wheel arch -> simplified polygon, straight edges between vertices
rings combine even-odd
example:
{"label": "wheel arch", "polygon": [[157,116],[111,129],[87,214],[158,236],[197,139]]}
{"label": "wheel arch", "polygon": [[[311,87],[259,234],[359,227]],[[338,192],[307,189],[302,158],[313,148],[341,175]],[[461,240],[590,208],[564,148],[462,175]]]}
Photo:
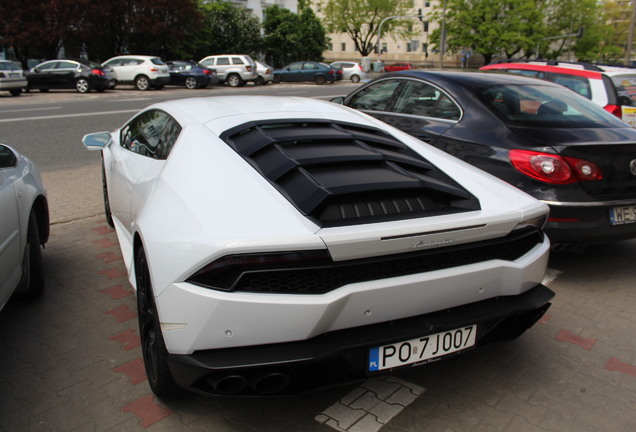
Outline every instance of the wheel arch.
{"label": "wheel arch", "polygon": [[43,245],[48,242],[50,231],[50,225],[48,203],[47,199],[42,195],[38,195],[34,201],[32,208],[32,212],[34,212],[37,221],[40,240],[41,244]]}

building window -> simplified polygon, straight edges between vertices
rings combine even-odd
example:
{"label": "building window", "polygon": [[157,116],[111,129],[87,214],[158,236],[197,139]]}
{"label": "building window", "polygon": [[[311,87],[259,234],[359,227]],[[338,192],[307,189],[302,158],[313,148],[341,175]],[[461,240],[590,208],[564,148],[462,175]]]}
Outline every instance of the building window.
{"label": "building window", "polygon": [[341,51],[344,51],[342,52],[346,51],[346,43],[342,42],[344,43],[341,43]]}

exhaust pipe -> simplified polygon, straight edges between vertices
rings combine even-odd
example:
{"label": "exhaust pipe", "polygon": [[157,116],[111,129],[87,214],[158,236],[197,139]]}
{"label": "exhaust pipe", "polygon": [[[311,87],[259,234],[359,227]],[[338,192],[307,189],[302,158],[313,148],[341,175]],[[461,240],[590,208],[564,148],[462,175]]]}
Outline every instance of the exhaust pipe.
{"label": "exhaust pipe", "polygon": [[290,381],[288,375],[278,372],[263,375],[254,380],[251,384],[252,389],[257,392],[263,394],[271,394],[276,393],[282,390],[287,386]]}
{"label": "exhaust pipe", "polygon": [[214,379],[208,379],[208,383],[219,393],[228,395],[232,395],[240,393],[246,389],[248,385],[247,379],[241,375],[229,375]]}

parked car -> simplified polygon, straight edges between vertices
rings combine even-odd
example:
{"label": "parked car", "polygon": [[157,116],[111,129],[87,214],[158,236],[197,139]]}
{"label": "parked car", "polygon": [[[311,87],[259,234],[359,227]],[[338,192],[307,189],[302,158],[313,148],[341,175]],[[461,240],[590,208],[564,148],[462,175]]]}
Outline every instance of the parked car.
{"label": "parked car", "polygon": [[306,82],[304,81],[314,82],[321,85],[327,83],[333,83],[337,77],[336,70],[327,64],[310,61],[301,61],[297,62],[294,62],[280,69],[274,71],[274,83],[287,82]]}
{"label": "parked car", "polygon": [[170,76],[167,65],[159,57],[140,55],[124,55],[111,58],[102,64],[115,70],[116,79],[118,84],[130,84],[134,85],[136,89],[144,91],[152,88],[161,89],[170,82]]}
{"label": "parked car", "polygon": [[365,112],[496,176],[550,205],[551,210],[546,229],[553,242],[608,242],[636,237],[636,131],[588,100],[560,85],[521,76],[489,73],[404,71],[385,75],[356,90],[346,97],[333,100]]}
{"label": "parked car", "polygon": [[519,61],[515,60],[492,64],[482,67],[481,70],[499,71],[534,77],[554,82],[562,85],[589,99],[632,126],[636,126],[636,69],[583,63],[577,63],[554,61]]}
{"label": "parked car", "polygon": [[36,298],[44,292],[44,282],[41,249],[48,240],[49,234],[49,217],[46,191],[39,172],[34,164],[25,156],[5,144],[0,144],[0,311],[13,294],[26,298]]}
{"label": "parked car", "polygon": [[257,67],[253,59],[248,55],[226,54],[222,55],[209,56],[202,59],[199,63],[206,67],[215,69],[219,80],[220,85],[227,82],[229,86],[234,87],[243,86],[249,82],[255,82],[258,78]]}
{"label": "parked car", "polygon": [[255,82],[256,85],[264,85],[274,81],[274,75],[273,73],[274,69],[270,66],[263,63],[257,61],[256,63],[257,69],[258,77]]}
{"label": "parked car", "polygon": [[343,73],[343,79],[350,80],[355,83],[359,82],[361,80],[367,80],[367,74],[364,69],[359,63],[353,62],[346,62],[342,61],[340,62],[335,62],[331,63],[331,67],[342,69]]}
{"label": "parked car", "polygon": [[541,229],[549,207],[503,182],[373,118],[334,104],[313,99],[267,96],[227,96],[167,101],[144,109],[116,131],[90,134],[82,139],[87,148],[100,150],[103,158],[105,207],[115,227],[131,282],[136,289],[141,343],[149,385],[159,397],[173,397],[181,386],[200,393],[249,395],[286,394],[362,379],[431,362],[491,342],[516,337],[532,326],[548,307],[553,293],[542,284],[550,246]]}
{"label": "parked car", "polygon": [[393,72],[405,70],[409,70],[414,69],[413,65],[409,63],[396,63],[389,65],[385,65],[384,68],[385,72]]}
{"label": "parked car", "polygon": [[20,66],[14,62],[6,60],[0,60],[0,91],[8,91],[13,96],[18,96],[21,94],[23,89],[27,87],[27,81]]}
{"label": "parked car", "polygon": [[189,89],[204,88],[210,84],[218,84],[218,79],[215,71],[193,61],[166,61],[170,75],[170,80],[169,84],[173,85],[184,86]]}
{"label": "parked car", "polygon": [[87,93],[92,90],[102,92],[114,86],[114,71],[108,67],[104,67],[98,63],[87,60],[57,59],[43,62],[33,68],[26,74],[27,81],[27,90],[38,89],[42,92],[46,92],[50,89],[74,89],[80,93]]}

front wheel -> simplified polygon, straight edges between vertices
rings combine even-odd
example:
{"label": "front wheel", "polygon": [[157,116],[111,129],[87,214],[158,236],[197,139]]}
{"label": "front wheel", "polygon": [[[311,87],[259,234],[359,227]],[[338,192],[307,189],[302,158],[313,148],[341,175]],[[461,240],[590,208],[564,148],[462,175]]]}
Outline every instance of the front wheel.
{"label": "front wheel", "polygon": [[273,82],[274,83],[279,84],[277,83],[281,83],[282,79],[280,75],[274,75]]}
{"label": "front wheel", "polygon": [[35,213],[31,212],[28,225],[27,240],[25,247],[22,264],[23,273],[22,278],[15,293],[21,298],[26,299],[34,299],[42,295],[44,291],[45,285],[43,273],[43,267],[41,246],[38,223]]}
{"label": "front wheel", "polygon": [[360,77],[357,75],[352,75],[351,77],[351,81],[354,83],[358,83],[360,81]]}
{"label": "front wheel", "polygon": [[139,329],[142,351],[146,374],[152,391],[160,398],[169,399],[178,396],[181,392],[170,371],[167,360],[168,354],[163,338],[154,298],[148,264],[144,250],[140,246],[135,255],[135,267]]}
{"label": "front wheel", "polygon": [[198,86],[198,84],[195,78],[193,77],[187,77],[185,81],[185,87],[188,89],[196,89]]}
{"label": "front wheel", "polygon": [[150,85],[150,82],[147,76],[141,75],[136,78],[134,84],[135,84],[135,88],[138,90],[144,91],[149,89]]}
{"label": "front wheel", "polygon": [[75,87],[77,92],[82,93],[88,93],[90,90],[90,86],[87,80],[83,78],[79,78],[76,82]]}

